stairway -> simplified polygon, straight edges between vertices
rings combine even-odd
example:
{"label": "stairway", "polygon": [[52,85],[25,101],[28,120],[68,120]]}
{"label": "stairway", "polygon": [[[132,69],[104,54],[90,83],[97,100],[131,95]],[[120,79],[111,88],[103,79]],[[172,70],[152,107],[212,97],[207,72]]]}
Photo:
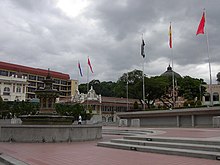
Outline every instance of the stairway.
{"label": "stairway", "polygon": [[159,137],[133,136],[126,136],[121,139],[113,139],[109,142],[100,142],[96,145],[103,147],[106,147],[120,149],[137,151],[144,152],[158,153],[162,154],[175,155],[192,157],[209,159],[220,160],[220,141],[208,140],[204,140],[192,138],[185,138],[163,137]]}

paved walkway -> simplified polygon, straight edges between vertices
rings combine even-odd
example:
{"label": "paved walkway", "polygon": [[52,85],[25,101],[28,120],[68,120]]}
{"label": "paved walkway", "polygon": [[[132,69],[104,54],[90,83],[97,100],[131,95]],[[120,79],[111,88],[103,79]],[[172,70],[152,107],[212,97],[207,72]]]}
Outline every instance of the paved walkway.
{"label": "paved walkway", "polygon": [[[123,150],[100,147],[96,146],[98,141],[88,141],[86,142],[58,143],[0,143],[0,153],[3,153],[27,163],[31,165],[153,165],[215,165],[219,165],[220,161],[179,156],[150,153],[139,152]],[[190,128],[146,128],[146,130],[153,130],[158,131],[158,135],[156,134],[153,136],[178,137],[200,138],[220,140],[220,129],[218,128],[214,129]],[[103,139],[99,140],[100,141],[108,141],[113,138],[117,138],[122,136],[116,135],[107,135],[103,134]],[[124,128],[114,127],[114,129],[132,129],[130,128]],[[108,129],[113,129],[113,127],[102,127]]]}

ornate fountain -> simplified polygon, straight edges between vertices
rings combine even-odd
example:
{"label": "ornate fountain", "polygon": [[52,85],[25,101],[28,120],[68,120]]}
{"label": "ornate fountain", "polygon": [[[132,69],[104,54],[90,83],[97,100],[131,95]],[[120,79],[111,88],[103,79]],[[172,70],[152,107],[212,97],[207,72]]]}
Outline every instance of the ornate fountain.
{"label": "ornate fountain", "polygon": [[52,78],[50,74],[50,70],[48,68],[48,74],[45,80],[43,80],[44,84],[45,84],[45,88],[41,88],[35,91],[35,92],[37,96],[40,100],[40,109],[37,115],[24,115],[20,116],[21,120],[22,120],[22,124],[27,125],[31,125],[29,124],[36,125],[69,125],[73,123],[74,117],[72,116],[61,116],[56,113],[54,105],[55,105],[56,98],[59,97],[59,92],[57,89],[53,89],[53,84],[54,80]]}

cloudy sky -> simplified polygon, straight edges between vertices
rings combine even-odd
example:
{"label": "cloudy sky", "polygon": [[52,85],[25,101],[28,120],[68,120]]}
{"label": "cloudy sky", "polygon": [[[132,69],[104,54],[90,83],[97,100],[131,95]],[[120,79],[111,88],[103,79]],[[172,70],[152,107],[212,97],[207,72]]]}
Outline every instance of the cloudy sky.
{"label": "cloudy sky", "polygon": [[[174,0],[0,0],[0,60],[6,62],[44,69],[50,68],[52,70],[69,74],[72,79],[78,79],[80,83],[87,82],[87,59],[89,55],[94,72],[89,74],[89,79],[97,79],[101,81],[117,81],[120,76],[124,73],[136,69],[142,70],[143,59],[140,54],[141,36],[143,34],[146,45],[145,49],[146,53],[146,57],[144,60],[145,74],[148,76],[154,76],[159,75],[164,72],[169,64],[172,64],[172,53],[174,70],[183,76],[189,76],[197,78],[203,78],[208,84],[209,80],[208,51],[207,50],[206,35],[195,35],[202,15],[203,8],[206,8],[206,32],[208,32],[209,52],[211,64],[213,83],[216,83],[216,75],[220,70],[220,4],[220,0],[184,0],[180,1]],[[173,49],[171,50],[168,45],[168,30],[170,22],[172,22],[173,44]],[[78,62],[80,62],[83,72],[83,77],[79,77]]]}

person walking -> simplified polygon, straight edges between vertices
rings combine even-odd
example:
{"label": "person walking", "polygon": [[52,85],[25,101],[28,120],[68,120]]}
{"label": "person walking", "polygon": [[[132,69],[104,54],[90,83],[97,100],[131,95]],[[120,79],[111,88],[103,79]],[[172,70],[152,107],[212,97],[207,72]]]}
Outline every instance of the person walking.
{"label": "person walking", "polygon": [[82,122],[82,118],[81,115],[80,116],[79,114],[78,123],[80,126]]}

